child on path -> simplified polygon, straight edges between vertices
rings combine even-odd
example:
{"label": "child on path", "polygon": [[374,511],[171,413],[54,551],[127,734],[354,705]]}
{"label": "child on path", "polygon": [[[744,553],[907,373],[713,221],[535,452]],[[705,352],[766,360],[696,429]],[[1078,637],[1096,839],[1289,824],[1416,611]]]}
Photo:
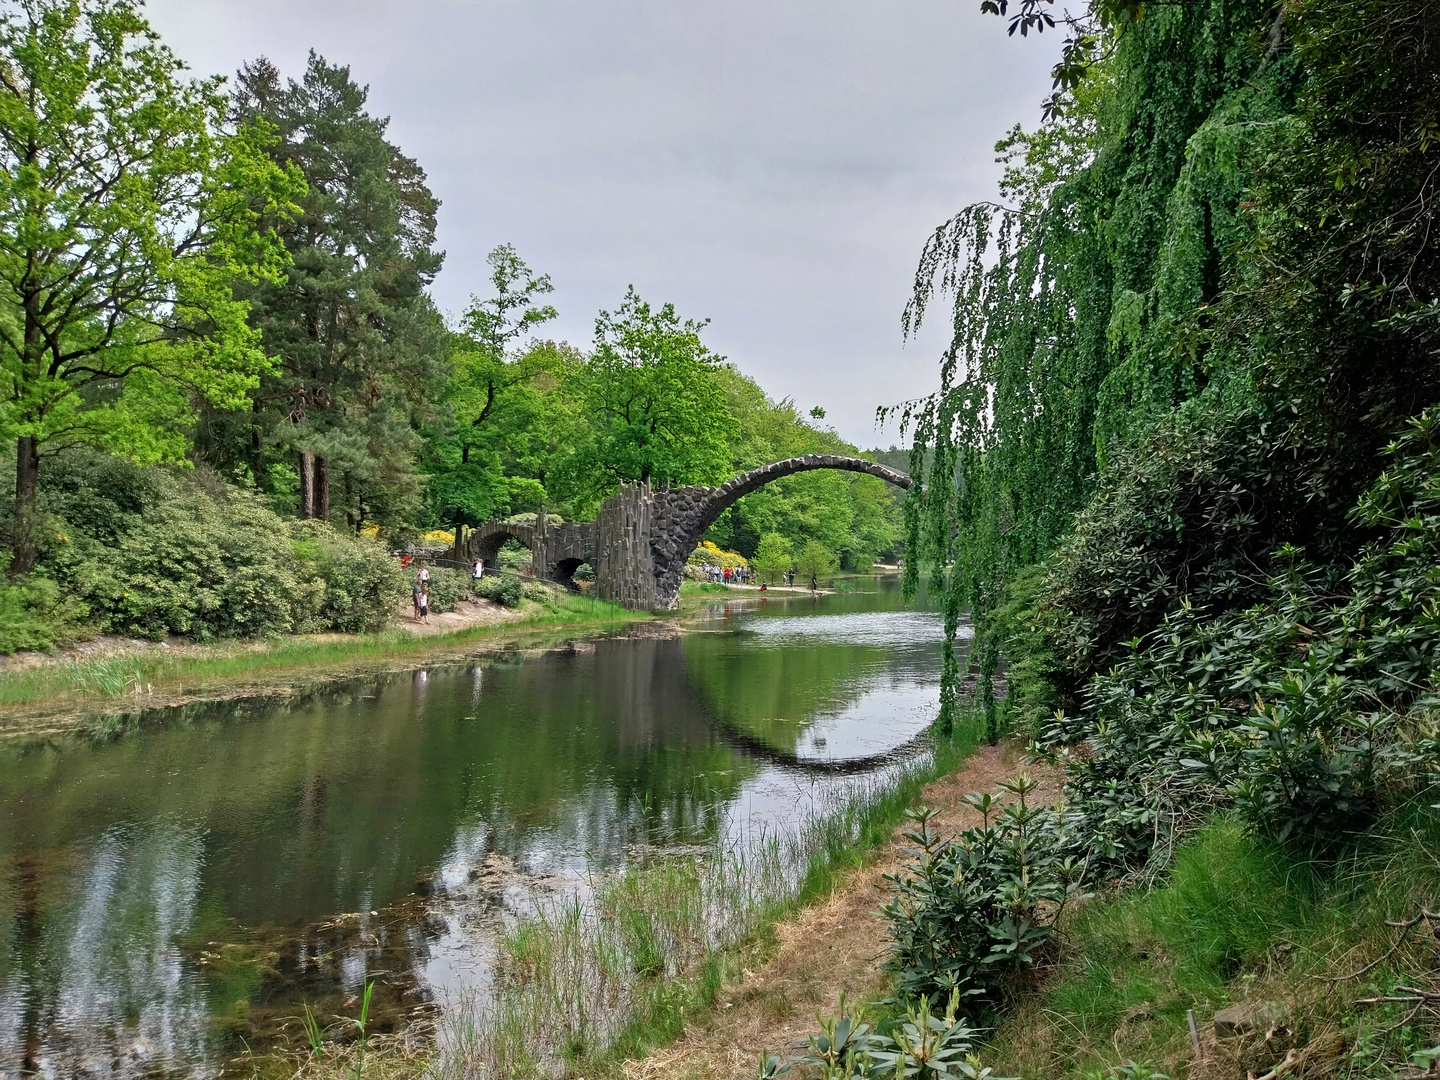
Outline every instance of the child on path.
{"label": "child on path", "polygon": [[421,587],[419,602],[420,621],[428,626],[428,610],[429,604],[428,583],[424,583]]}
{"label": "child on path", "polygon": [[414,610],[413,619],[419,623],[421,617],[422,599],[424,596],[425,585],[417,576],[412,588],[412,598]]}

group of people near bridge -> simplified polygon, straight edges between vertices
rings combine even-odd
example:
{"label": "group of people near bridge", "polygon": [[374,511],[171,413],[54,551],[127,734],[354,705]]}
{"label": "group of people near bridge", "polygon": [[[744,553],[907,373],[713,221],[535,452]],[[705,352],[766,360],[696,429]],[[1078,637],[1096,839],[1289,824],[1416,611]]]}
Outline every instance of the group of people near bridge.
{"label": "group of people near bridge", "polygon": [[[709,583],[738,584],[752,584],[756,579],[756,573],[750,568],[745,566],[735,567],[723,567],[712,564],[704,564],[699,568],[704,572]],[[794,588],[797,573],[796,568],[792,567],[780,576],[782,584]],[[812,591],[818,590],[818,579],[813,573],[809,585]],[[760,588],[765,590],[765,585],[762,581]]]}
{"label": "group of people near bridge", "polygon": [[748,584],[752,581],[753,573],[749,567],[723,567],[711,564],[705,564],[701,568],[710,583],[739,584]]}

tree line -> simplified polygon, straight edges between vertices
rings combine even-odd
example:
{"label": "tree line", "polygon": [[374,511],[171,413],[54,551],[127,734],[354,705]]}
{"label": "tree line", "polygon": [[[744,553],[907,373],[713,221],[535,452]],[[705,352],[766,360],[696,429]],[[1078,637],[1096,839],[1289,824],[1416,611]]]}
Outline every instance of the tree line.
{"label": "tree line", "polygon": [[[489,254],[490,274],[456,323],[447,323],[428,292],[445,260],[435,238],[439,205],[421,165],[396,145],[349,70],[312,52],[303,72],[289,78],[265,58],[244,65],[233,80],[189,77],[131,0],[34,0],[0,6],[0,435],[14,452],[14,496],[0,511],[12,583],[62,576],[58,551],[89,526],[58,513],[81,465],[108,455],[132,464],[213,477],[286,519],[326,521],[353,534],[376,532],[394,544],[430,528],[463,531],[489,518],[536,510],[582,520],[620,483],[715,483],[742,469],[802,452],[856,451],[789,401],[776,402],[703,341],[706,323],[628,291],[596,319],[594,339],[584,347],[543,339],[554,284],[503,243]],[[788,479],[733,506],[709,536],[749,556],[766,533],[821,543],[850,566],[893,550],[900,537],[898,503],[874,477],[810,475]]]}

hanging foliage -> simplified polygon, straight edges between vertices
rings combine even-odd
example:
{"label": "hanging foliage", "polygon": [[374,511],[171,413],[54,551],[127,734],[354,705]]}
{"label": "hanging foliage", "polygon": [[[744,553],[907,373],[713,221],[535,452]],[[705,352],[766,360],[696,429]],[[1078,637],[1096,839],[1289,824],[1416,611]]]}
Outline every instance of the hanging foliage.
{"label": "hanging foliage", "polygon": [[[1274,14],[1261,3],[1214,1],[1160,9],[1095,38],[1088,71],[1036,133],[1014,131],[996,147],[1007,167],[999,201],[971,205],[935,230],[923,249],[902,328],[913,336],[939,300],[949,301],[950,333],[935,394],[888,410],[914,438],[911,470],[921,480],[909,501],[907,589],[917,587],[922,562],[945,595],[947,638],[951,643],[966,608],[976,625],[980,691],[993,725],[992,679],[1000,654],[987,623],[1008,577],[1050,551],[1091,496],[1109,452],[1134,442],[1171,408],[1200,394],[1243,396],[1247,384],[1214,349],[1208,308],[1216,301],[1241,229],[1236,219],[1244,188],[1243,147],[1253,125],[1290,107],[1293,61],[1268,55],[1262,36]],[[947,646],[941,697],[942,726],[951,723],[961,675],[953,645]]]}

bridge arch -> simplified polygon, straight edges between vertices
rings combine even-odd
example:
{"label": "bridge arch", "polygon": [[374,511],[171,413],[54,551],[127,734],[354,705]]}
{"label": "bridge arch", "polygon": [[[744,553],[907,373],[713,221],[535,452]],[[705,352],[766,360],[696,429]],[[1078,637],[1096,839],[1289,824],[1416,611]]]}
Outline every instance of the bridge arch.
{"label": "bridge arch", "polygon": [[570,523],[547,524],[542,517],[533,522],[499,521],[488,522],[471,533],[468,543],[469,558],[482,558],[487,569],[497,569],[499,549],[509,540],[514,539],[528,547],[532,554],[533,573],[539,576],[574,589],[574,573],[583,564],[595,565],[597,532],[594,523]]}
{"label": "bridge arch", "polygon": [[511,539],[519,541],[534,552],[534,527],[526,523],[503,522],[489,522],[471,532],[468,538],[469,557],[482,559],[487,570],[498,569],[498,556],[500,549]]}
{"label": "bridge arch", "polygon": [[654,493],[655,510],[650,526],[650,545],[654,554],[655,606],[670,609],[676,608],[685,562],[706,531],[725,510],[739,499],[780,478],[798,473],[823,469],[857,472],[872,475],[907,490],[913,482],[906,474],[867,459],[842,455],[810,454],[774,462],[739,475],[717,487],[691,486]]}
{"label": "bridge arch", "polygon": [[815,454],[782,460],[754,469],[735,477],[716,488],[708,489],[713,492],[699,520],[700,534],[696,536],[696,542],[723,512],[741,498],[776,480],[802,472],[826,469],[855,472],[872,475],[907,490],[912,485],[909,476],[879,463],[849,456]]}
{"label": "bridge arch", "polygon": [[508,539],[515,538],[531,549],[537,574],[572,585],[574,571],[587,562],[595,571],[597,596],[635,610],[667,610],[676,608],[685,562],[707,529],[735,501],[777,479],[805,471],[828,469],[866,473],[908,490],[912,482],[907,475],[867,459],[840,455],[812,454],[777,461],[739,475],[716,487],[695,485],[654,491],[646,484],[624,485],[604,502],[595,522],[547,525],[543,514],[534,522],[493,521],[473,531],[469,543],[470,556],[484,558],[487,565],[496,565],[499,549]]}

